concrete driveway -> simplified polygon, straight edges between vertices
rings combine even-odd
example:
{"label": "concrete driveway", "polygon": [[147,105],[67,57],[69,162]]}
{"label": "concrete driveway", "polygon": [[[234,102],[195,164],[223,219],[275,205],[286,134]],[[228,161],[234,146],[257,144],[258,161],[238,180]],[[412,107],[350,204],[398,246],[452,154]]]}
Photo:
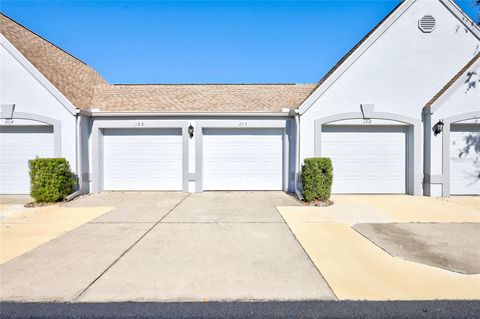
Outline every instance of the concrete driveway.
{"label": "concrete driveway", "polygon": [[196,194],[150,192],[152,193],[105,193],[87,196],[66,204],[70,207],[116,207],[109,212],[1,266],[1,300],[25,301],[135,301],[276,300],[335,299],[334,295],[278,212],[275,206],[290,206],[298,204],[290,196],[281,192],[208,192]]}

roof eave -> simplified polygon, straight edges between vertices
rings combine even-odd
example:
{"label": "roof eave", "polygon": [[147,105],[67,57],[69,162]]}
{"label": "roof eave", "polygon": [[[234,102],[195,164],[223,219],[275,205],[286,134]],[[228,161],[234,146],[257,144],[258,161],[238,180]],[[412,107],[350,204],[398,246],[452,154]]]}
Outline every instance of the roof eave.
{"label": "roof eave", "polygon": [[461,21],[468,30],[473,33],[475,37],[480,40],[480,27],[452,0],[440,0],[441,3],[445,5],[445,7]]}
{"label": "roof eave", "polygon": [[88,111],[84,110],[85,114],[87,114],[93,117],[291,117],[290,110],[287,112],[118,112]]}
{"label": "roof eave", "polygon": [[[337,68],[334,72],[321,82],[317,88],[313,90],[311,94],[303,101],[299,108],[299,113],[304,114],[327,90],[358,58],[364,52],[412,5],[417,1],[415,0],[404,0],[401,4],[392,11],[389,15],[377,28],[373,33],[367,36],[367,39],[362,39],[364,42],[352,52],[348,52],[346,55],[352,54],[338,66],[334,66],[333,69]],[[480,29],[458,6],[454,1],[450,0],[439,0],[453,15],[457,17],[472,34],[480,40]]]}
{"label": "roof eave", "polygon": [[358,42],[362,44],[355,48],[354,46],[353,52],[349,51],[340,61],[347,56],[349,56],[340,65],[336,65],[331,69],[335,70],[328,77],[321,80],[319,86],[315,89],[312,92],[302,103],[299,108],[299,114],[302,115],[325,93],[330,86],[334,84],[353,63],[378,39],[411,5],[413,5],[417,0],[404,0],[391,12],[386,17],[380,24],[375,27],[373,32]]}
{"label": "roof eave", "polygon": [[480,67],[480,53],[476,53],[478,54],[457,74],[453,77],[454,81],[450,81],[447,83],[447,87],[443,87],[425,106],[426,109],[429,109],[431,114],[435,113],[437,110],[462,83],[462,80],[467,73],[471,71]]}
{"label": "roof eave", "polygon": [[74,106],[72,102],[61,93],[42,73],[9,41],[4,35],[0,33],[0,44],[22,65],[26,68],[28,72],[38,80],[72,115],[76,115],[78,108]]}

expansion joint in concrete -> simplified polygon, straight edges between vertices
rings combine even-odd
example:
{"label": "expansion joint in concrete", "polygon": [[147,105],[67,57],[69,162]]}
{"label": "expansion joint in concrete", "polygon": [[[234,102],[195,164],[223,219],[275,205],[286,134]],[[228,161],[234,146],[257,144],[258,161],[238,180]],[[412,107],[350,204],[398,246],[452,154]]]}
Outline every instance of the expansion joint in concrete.
{"label": "expansion joint in concrete", "polygon": [[131,245],[118,257],[99,275],[84,289],[74,298],[73,299],[74,303],[76,301],[91,287],[109,270],[125,255],[135,246],[148,234],[172,212],[188,197],[191,196],[189,192],[184,198],[177,203],[174,207],[169,210],[167,214],[166,214],[156,222],[149,228]]}
{"label": "expansion joint in concrete", "polygon": [[297,237],[295,233],[285,219],[283,215],[279,212],[278,208],[277,207],[277,212],[280,216],[289,229],[291,234],[297,243],[299,245],[310,262],[317,271],[319,275],[324,281],[332,293],[336,301],[340,300],[339,299],[329,282],[327,281],[321,272],[303,246]]}

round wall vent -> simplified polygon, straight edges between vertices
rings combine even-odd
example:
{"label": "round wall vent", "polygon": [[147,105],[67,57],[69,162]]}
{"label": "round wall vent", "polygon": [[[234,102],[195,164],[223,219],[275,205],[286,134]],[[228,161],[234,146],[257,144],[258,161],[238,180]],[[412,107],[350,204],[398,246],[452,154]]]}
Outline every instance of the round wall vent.
{"label": "round wall vent", "polygon": [[430,33],[434,30],[436,26],[436,22],[435,18],[431,15],[424,15],[419,21],[419,28],[422,32],[426,33]]}

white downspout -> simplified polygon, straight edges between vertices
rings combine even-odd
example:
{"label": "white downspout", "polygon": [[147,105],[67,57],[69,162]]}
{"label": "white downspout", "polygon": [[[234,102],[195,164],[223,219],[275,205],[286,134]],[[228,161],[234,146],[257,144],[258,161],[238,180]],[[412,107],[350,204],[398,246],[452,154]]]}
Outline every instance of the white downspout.
{"label": "white downspout", "polygon": [[82,160],[82,156],[83,148],[82,150],[81,132],[81,128],[82,116],[79,114],[77,114],[76,119],[76,168],[78,179],[78,186],[77,184],[78,189],[73,193],[68,196],[67,196],[66,200],[69,201],[82,194],[83,179]]}
{"label": "white downspout", "polygon": [[299,115],[297,110],[295,110],[295,115],[294,113],[296,132],[295,154],[296,164],[295,162],[294,181],[294,187],[297,198],[301,201],[304,201],[304,198],[299,188],[299,183],[298,183],[300,168],[300,120]]}

